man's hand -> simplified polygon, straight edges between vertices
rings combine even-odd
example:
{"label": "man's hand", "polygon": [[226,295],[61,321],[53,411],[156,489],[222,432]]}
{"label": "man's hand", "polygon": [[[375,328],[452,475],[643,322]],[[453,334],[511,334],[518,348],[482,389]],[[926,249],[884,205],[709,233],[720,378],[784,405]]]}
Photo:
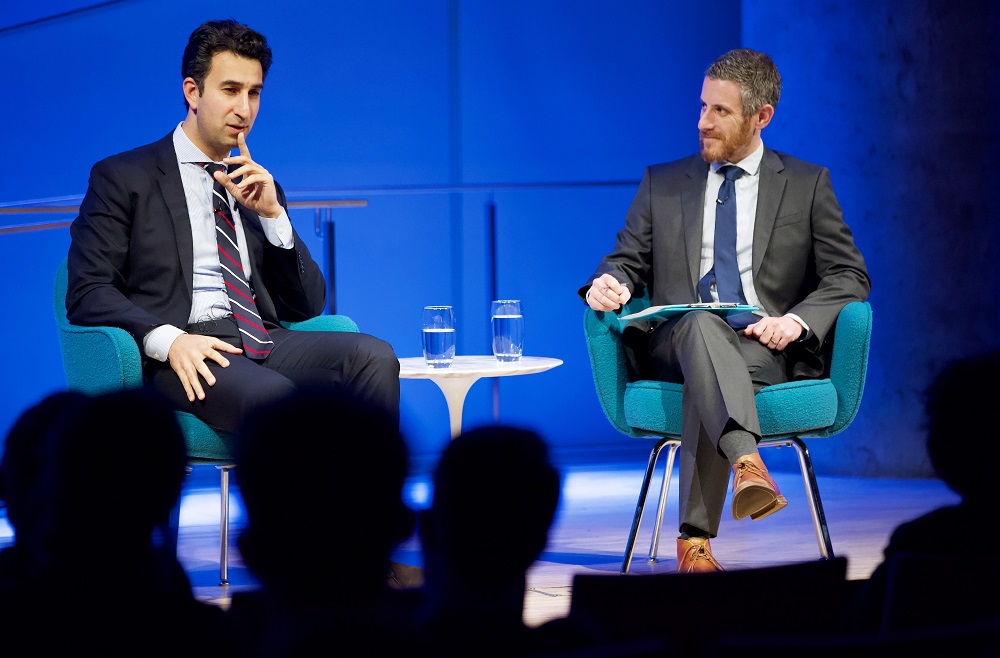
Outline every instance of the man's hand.
{"label": "man's hand", "polygon": [[[273,178],[267,170],[252,160],[245,141],[244,132],[239,132],[238,138],[239,155],[223,158],[225,165],[238,164],[238,168],[228,173],[220,171],[213,175],[215,180],[223,184],[238,202],[265,218],[275,218],[281,215],[283,208],[279,203]],[[243,177],[239,184],[234,183],[232,178]]]}
{"label": "man's hand", "polygon": [[744,335],[756,337],[760,343],[776,351],[782,351],[791,343],[796,341],[801,335],[805,328],[791,317],[784,316],[782,317],[766,317],[744,328]]}
{"label": "man's hand", "polygon": [[214,385],[216,380],[205,362],[206,359],[211,359],[223,367],[228,367],[229,361],[221,352],[239,354],[243,351],[215,337],[185,333],[178,336],[170,346],[167,356],[168,362],[179,378],[190,402],[205,399],[205,392],[198,375],[210,386]]}
{"label": "man's hand", "polygon": [[605,273],[593,281],[592,285],[586,296],[588,304],[592,309],[599,311],[616,311],[632,297],[628,289],[610,274]]}

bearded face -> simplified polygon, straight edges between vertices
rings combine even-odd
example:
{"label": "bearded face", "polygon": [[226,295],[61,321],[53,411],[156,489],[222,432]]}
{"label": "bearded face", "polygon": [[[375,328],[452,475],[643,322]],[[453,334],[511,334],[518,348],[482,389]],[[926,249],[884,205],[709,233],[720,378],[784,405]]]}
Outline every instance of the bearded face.
{"label": "bearded face", "polygon": [[742,117],[739,122],[728,127],[719,126],[712,130],[699,132],[699,143],[701,156],[707,163],[718,162],[737,162],[745,157],[753,143],[754,127],[754,117]]}
{"label": "bearded face", "polygon": [[739,162],[753,151],[757,143],[757,134],[759,130],[759,116],[744,117],[739,85],[731,81],[711,79],[706,77],[703,84],[701,99],[701,112],[698,124],[700,153],[705,162]]}

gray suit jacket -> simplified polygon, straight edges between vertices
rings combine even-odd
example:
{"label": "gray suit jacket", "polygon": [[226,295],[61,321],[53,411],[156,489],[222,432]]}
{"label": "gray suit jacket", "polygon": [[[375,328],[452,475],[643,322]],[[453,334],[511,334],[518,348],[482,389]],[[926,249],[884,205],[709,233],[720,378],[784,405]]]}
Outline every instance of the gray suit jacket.
{"label": "gray suit jacket", "polygon": [[[823,346],[841,308],[850,301],[867,299],[871,284],[863,256],[857,248],[833,190],[828,169],[766,148],[761,163],[753,246],[753,281],[762,309],[774,317],[793,312],[809,325],[813,336],[789,349],[793,377],[821,376],[824,368]],[[647,167],[613,248],[579,292],[582,298],[595,278],[608,272],[627,285],[635,297],[648,292],[652,305],[697,303],[704,200],[708,165],[697,154],[684,159]]]}

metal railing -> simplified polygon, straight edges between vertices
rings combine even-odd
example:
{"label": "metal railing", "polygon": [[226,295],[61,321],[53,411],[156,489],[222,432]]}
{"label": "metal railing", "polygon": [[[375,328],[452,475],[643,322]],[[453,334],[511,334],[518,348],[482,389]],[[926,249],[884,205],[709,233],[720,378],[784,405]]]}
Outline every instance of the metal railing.
{"label": "metal railing", "polygon": [[[490,221],[489,244],[491,281],[489,285],[491,298],[495,298],[496,280],[496,207],[492,196],[494,192],[552,189],[575,189],[624,187],[635,189],[640,182],[636,180],[614,181],[579,181],[406,186],[382,186],[299,191],[287,193],[289,210],[313,208],[314,212],[314,229],[317,236],[322,238],[328,291],[328,313],[336,314],[335,255],[334,228],[332,213],[334,208],[364,207],[368,205],[367,197],[391,195],[436,194],[448,194],[478,192],[488,193],[487,208]],[[82,196],[67,196],[16,202],[0,202],[0,222],[4,215],[77,214]],[[73,220],[55,220],[42,222],[0,226],[0,235],[65,228],[71,224]],[[55,205],[74,201],[77,205]]]}
{"label": "metal railing", "polygon": [[[317,199],[291,201],[287,204],[290,210],[298,208],[313,208],[315,215],[314,228],[316,235],[323,238],[327,286],[327,313],[336,314],[336,300],[334,238],[334,229],[331,211],[335,208],[362,207],[367,206],[367,199]],[[74,214],[79,213],[79,205],[44,205],[44,202],[24,202],[22,203],[0,204],[0,219],[5,215]],[[49,230],[69,227],[73,220],[54,220],[40,222],[0,226],[0,237],[9,234]]]}
{"label": "metal railing", "polygon": [[[305,201],[288,201],[289,209],[296,208],[315,208],[315,229],[318,235],[322,235],[322,223],[325,209],[325,220],[330,221],[332,208],[349,207],[363,207],[367,205],[367,199],[321,199]],[[25,215],[78,213],[79,205],[67,206],[58,206],[19,204],[15,203],[10,205],[0,205],[0,216],[7,215]],[[0,226],[0,235],[23,232],[28,232],[64,228],[71,224],[71,220],[50,221],[4,226]]]}
{"label": "metal railing", "polygon": [[[325,209],[325,218],[330,219],[332,208],[368,206],[367,198],[373,196],[419,194],[443,194],[477,192],[491,192],[518,190],[626,187],[634,189],[639,183],[638,179],[613,181],[564,181],[521,183],[492,183],[478,184],[402,186],[377,186],[288,192],[288,208],[315,208],[317,236],[321,234],[321,223]],[[81,195],[26,201],[0,202],[0,215],[59,214],[78,212]],[[25,231],[43,230],[68,226],[70,221],[53,221],[0,227],[0,235]],[[77,201],[77,205],[51,205],[55,202]]]}

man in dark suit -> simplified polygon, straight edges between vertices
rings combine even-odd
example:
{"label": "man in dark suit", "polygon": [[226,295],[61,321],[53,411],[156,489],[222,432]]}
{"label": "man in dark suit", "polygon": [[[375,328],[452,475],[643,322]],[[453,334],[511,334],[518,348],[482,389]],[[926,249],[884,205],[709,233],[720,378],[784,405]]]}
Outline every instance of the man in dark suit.
{"label": "man in dark suit", "polygon": [[[219,429],[233,431],[248,411],[307,382],[341,385],[381,407],[398,423],[399,405],[398,359],[389,344],[372,336],[353,332],[287,331],[279,322],[305,320],[323,313],[327,300],[323,274],[289,221],[285,194],[269,172],[252,158],[245,139],[253,126],[272,55],[264,36],[232,20],[206,22],[193,31],[183,56],[181,76],[187,116],[172,132],[156,142],[106,159],[94,165],[79,215],[72,224],[68,263],[67,315],[71,322],[82,325],[111,325],[126,329],[139,345],[146,380],[181,409],[190,412]],[[223,197],[237,234],[231,264],[240,261],[253,301],[245,311],[230,300],[231,281],[224,278],[212,199]],[[235,316],[245,316],[268,332],[259,343],[252,341]],[[209,163],[225,165],[211,175],[205,165]],[[215,181],[224,186],[224,192],[212,192]]]}
{"label": "man in dark suit", "polygon": [[[723,569],[712,555],[709,540],[717,536],[731,469],[733,474],[733,517],[759,520],[782,509],[787,504],[756,451],[761,432],[753,395],[760,387],[824,374],[824,345],[844,304],[866,299],[871,286],[864,259],[855,244],[833,190],[829,170],[764,147],[760,133],[772,120],[781,90],[781,78],[770,56],[753,50],[739,49],[726,53],[709,66],[702,85],[699,130],[700,154],[647,168],[613,248],[578,294],[596,311],[617,312],[634,294],[648,293],[652,305],[733,302],[759,307],[751,316],[733,316],[732,326],[721,315],[695,310],[663,322],[634,323],[626,331],[632,377],[684,383],[680,469],[680,535],[677,541],[679,571],[719,571]],[[732,197],[736,227],[717,227],[716,220]],[[728,256],[717,250],[716,235],[734,232]],[[732,277],[719,276],[726,258],[731,262]],[[738,168],[725,175],[726,164]],[[734,282],[727,293],[725,280]]]}

